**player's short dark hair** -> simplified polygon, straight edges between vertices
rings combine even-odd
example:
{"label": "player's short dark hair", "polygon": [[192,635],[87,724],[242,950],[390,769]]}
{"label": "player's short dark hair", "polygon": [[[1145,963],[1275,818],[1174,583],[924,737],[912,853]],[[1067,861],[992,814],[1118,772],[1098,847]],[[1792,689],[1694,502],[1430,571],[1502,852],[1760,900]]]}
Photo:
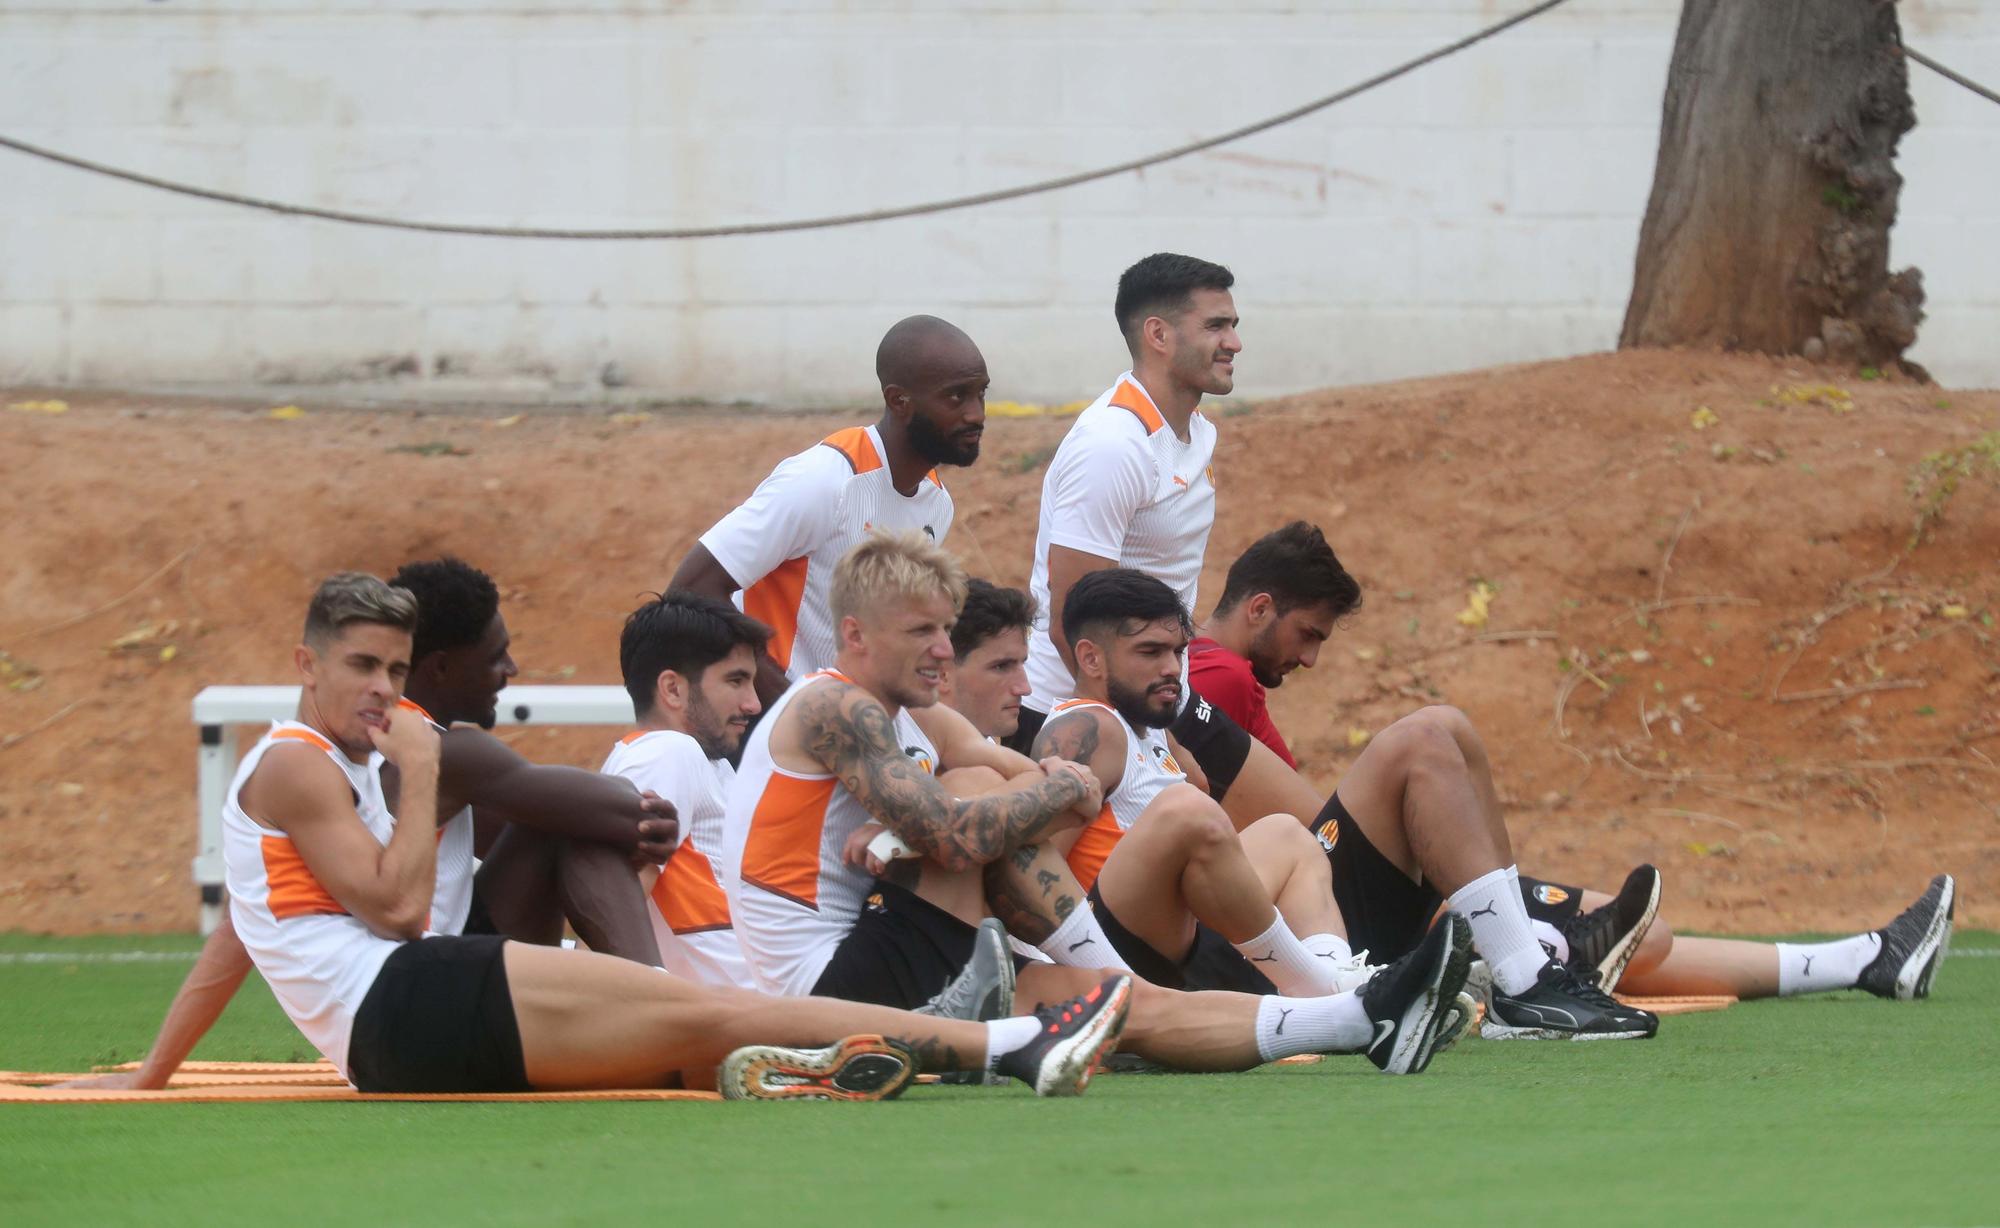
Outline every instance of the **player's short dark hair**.
{"label": "player's short dark hair", "polygon": [[1017,628],[1026,631],[1032,626],[1036,606],[1029,594],[1020,589],[995,585],[981,578],[968,578],[967,595],[951,634],[955,658],[961,662],[974,650],[1001,632]]}
{"label": "player's short dark hair", "polygon": [[624,684],[640,717],[651,713],[658,675],[671,669],[695,683],[707,668],[744,644],[761,653],[772,634],[768,626],[736,609],[731,603],[680,589],[654,595],[627,618],[621,635],[620,661]]}
{"label": "player's short dark hair", "polygon": [[445,556],[436,560],[411,562],[403,566],[389,583],[408,590],[417,598],[418,610],[412,653],[413,663],[436,651],[458,648],[478,643],[498,611],[499,595],[496,585],[486,573],[455,557]]}
{"label": "player's short dark hair", "polygon": [[1140,260],[1124,271],[1119,280],[1114,310],[1120,331],[1135,352],[1137,328],[1150,316],[1172,316],[1185,308],[1193,292],[1198,289],[1228,290],[1233,286],[1234,275],[1228,268],[1199,258],[1171,253],[1155,253]]}
{"label": "player's short dark hair", "polygon": [[1142,626],[1164,619],[1176,619],[1184,633],[1193,634],[1190,616],[1173,589],[1156,578],[1131,568],[1112,568],[1088,572],[1073,585],[1063,603],[1062,632],[1072,651],[1080,640],[1100,636],[1108,629],[1116,636],[1134,635]]}
{"label": "player's short dark hair", "polygon": [[1303,521],[1294,521],[1258,539],[1231,564],[1215,613],[1225,614],[1258,593],[1270,594],[1279,615],[1304,607],[1326,607],[1337,620],[1359,608],[1363,601],[1359,584],[1345,569],[1318,527]]}

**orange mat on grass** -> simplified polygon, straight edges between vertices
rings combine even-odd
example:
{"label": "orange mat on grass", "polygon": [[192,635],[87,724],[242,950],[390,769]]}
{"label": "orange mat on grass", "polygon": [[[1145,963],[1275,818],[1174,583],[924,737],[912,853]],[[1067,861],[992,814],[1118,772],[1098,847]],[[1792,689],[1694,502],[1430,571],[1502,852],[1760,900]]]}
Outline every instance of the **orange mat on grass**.
{"label": "orange mat on grass", "polygon": [[[569,1092],[450,1094],[365,1094],[350,1088],[329,1063],[220,1062],[198,1061],[184,1063],[171,1079],[167,1090],[61,1089],[42,1085],[88,1076],[61,1072],[0,1072],[0,1103],[206,1103],[330,1101],[345,1102],[525,1102],[719,1100],[717,1093],[667,1089],[623,1089]],[[109,1071],[135,1070],[137,1063],[126,1063]]]}
{"label": "orange mat on grass", "polygon": [[1739,1001],[1736,997],[1727,995],[1695,995],[1650,997],[1620,994],[1615,994],[1617,1000],[1626,1005],[1645,1010],[1657,1015],[1670,1015],[1719,1011],[1734,1005]]}

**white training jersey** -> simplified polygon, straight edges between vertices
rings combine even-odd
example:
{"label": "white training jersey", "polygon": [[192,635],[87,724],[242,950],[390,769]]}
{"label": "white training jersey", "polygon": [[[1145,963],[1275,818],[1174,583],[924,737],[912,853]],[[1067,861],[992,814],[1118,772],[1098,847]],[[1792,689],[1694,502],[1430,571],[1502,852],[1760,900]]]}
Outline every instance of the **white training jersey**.
{"label": "white training jersey", "polygon": [[1124,770],[1116,788],[1107,793],[1098,816],[1082,830],[1066,858],[1080,885],[1089,890],[1118,841],[1138,822],[1144,811],[1166,788],[1185,781],[1186,775],[1171,753],[1164,730],[1151,728],[1137,730],[1107,703],[1073,698],[1056,705],[1050,717],[1084,708],[1099,708],[1112,715],[1125,738]]}
{"label": "white training jersey", "polygon": [[943,543],[951,526],[954,504],[933,469],[910,496],[894,489],[878,430],[870,426],[845,429],[780,463],[746,500],[703,534],[699,541],[743,589],[735,600],[744,611],[773,628],[768,650],[793,681],[832,665],[838,643],[829,604],[832,573],[839,560],[873,530],[922,532],[934,543]]}
{"label": "white training jersey", "polygon": [[1030,588],[1038,612],[1026,665],[1032,692],[1025,705],[1043,714],[1074,690],[1074,680],[1050,639],[1049,551],[1052,545],[1080,551],[1154,576],[1175,590],[1191,617],[1195,610],[1202,562],[1216,509],[1212,463],[1216,440],[1215,426],[1199,412],[1190,416],[1188,439],[1180,439],[1129,371],[1080,415],[1058,447],[1043,484]]}
{"label": "white training jersey", "polygon": [[710,760],[697,741],[684,733],[666,730],[640,730],[626,736],[611,751],[600,771],[625,778],[642,790],[651,790],[676,806],[681,839],[659,873],[650,892],[648,907],[665,968],[677,975],[714,985],[755,988],[755,982],[735,935],[728,903],[714,865],[723,841],[725,802],[734,771],[726,760]]}
{"label": "white training jersey", "polygon": [[[809,995],[838,946],[852,928],[875,881],[865,869],[845,866],[842,856],[848,837],[874,817],[832,774],[796,774],[774,763],[768,741],[786,709],[802,692],[832,680],[851,682],[834,670],[823,670],[800,679],[770,706],[747,741],[727,801],[721,872],[739,942],[761,990],[789,996]],[[895,730],[900,747],[935,771],[936,750],[906,713],[898,713]]]}
{"label": "white training jersey", "polygon": [[374,838],[386,845],[395,827],[381,785],[378,757],[357,765],[321,734],[300,722],[279,722],[245,754],[227,794],[223,814],[223,850],[233,926],[286,1014],[324,1057],[347,1077],[347,1053],[353,1020],[385,961],[400,943],[377,935],[339,904],[314,875],[287,834],[256,822],[241,808],[240,791],[272,747],[293,740],[319,748],[343,772],[353,792],[356,811]]}

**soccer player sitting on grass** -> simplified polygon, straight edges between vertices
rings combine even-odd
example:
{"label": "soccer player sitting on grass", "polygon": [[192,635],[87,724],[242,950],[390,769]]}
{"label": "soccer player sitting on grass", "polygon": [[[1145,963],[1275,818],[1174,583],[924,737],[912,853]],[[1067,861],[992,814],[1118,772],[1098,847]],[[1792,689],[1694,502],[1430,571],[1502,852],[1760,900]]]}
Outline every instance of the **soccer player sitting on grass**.
{"label": "soccer player sitting on grass", "polygon": [[[633,864],[656,865],[673,849],[676,824],[672,808],[619,782],[574,767],[532,764],[491,733],[499,693],[516,671],[497,587],[485,573],[455,558],[407,563],[392,580],[417,598],[419,608],[405,697],[441,727],[439,812],[447,817],[437,855],[451,869],[431,908],[430,927],[440,933],[494,933],[547,945],[559,941],[566,919],[591,949],[655,965],[661,962]],[[226,1007],[252,966],[227,909],[176,996],[140,1069],[81,1081],[86,1086],[161,1088]],[[486,846],[476,876],[460,875],[481,843]],[[394,766],[385,769],[385,786],[392,799],[400,792]]]}
{"label": "soccer player sitting on grass", "polygon": [[[491,935],[442,935],[428,931],[433,899],[471,868],[438,860],[439,735],[435,725],[397,703],[410,669],[416,598],[373,577],[346,572],[325,582],[313,598],[295,660],[302,685],[297,719],[278,723],[246,755],[224,805],[224,855],[232,911],[239,936],[289,1017],[324,1056],[363,1091],[448,1093],[663,1086],[718,1087],[727,1097],[879,1099],[899,1093],[919,1068],[994,1071],[1019,1077],[1044,1094],[1075,1094],[1087,1083],[1092,1061],[1115,1042],[1129,996],[1129,979],[1112,977],[1036,1016],[981,1024],[819,999],[781,1001],[748,991],[711,988],[614,956],[513,942]],[[391,814],[373,751],[400,769],[403,785],[399,812]]]}
{"label": "soccer player sitting on grass", "polygon": [[[1764,943],[1676,936],[1668,925],[1655,920],[1621,966],[1618,937],[1631,932],[1623,920],[1632,886],[1658,873],[1644,865],[1636,869],[1617,898],[1574,886],[1524,879],[1524,901],[1531,914],[1555,928],[1537,931],[1579,974],[1594,972],[1601,986],[1641,995],[1725,994],[1745,999],[1860,988],[1887,999],[1926,997],[1949,936],[1956,886],[1950,875],[1936,875],[1916,902],[1883,928],[1824,943]],[[1317,527],[1296,521],[1258,539],[1231,565],[1220,600],[1191,650],[1190,679],[1197,690],[1290,763],[1291,753],[1266,707],[1265,693],[1296,669],[1310,668],[1341,617],[1358,607],[1361,592]],[[1426,709],[1438,714],[1471,769],[1480,796],[1498,804],[1483,743],[1469,721],[1452,709]]]}
{"label": "soccer player sitting on grass", "polygon": [[[872,536],[844,557],[833,575],[831,620],[840,640],[834,668],[802,678],[768,709],[748,740],[728,804],[723,874],[737,935],[761,986],[781,993],[816,993],[903,1006],[921,1005],[973,957],[982,932],[981,886],[989,870],[1024,872],[1015,854],[1050,833],[1078,826],[1099,811],[1102,797],[1090,770],[1053,757],[1038,764],[995,747],[950,713],[935,742],[909,716],[934,705],[965,580],[951,556],[913,534]],[[1440,1006],[1454,1003],[1469,959],[1463,922],[1448,917],[1408,958],[1379,973],[1363,991],[1315,997],[1175,992],[1137,981],[1126,1043],[1131,1052],[1179,1069],[1232,1070],[1303,1052],[1364,1052],[1394,1074],[1422,1070],[1437,1043]],[[858,842],[875,822],[927,860],[922,894],[867,872]],[[1018,971],[1018,991],[1034,1001],[1056,1001],[1099,979],[1103,971],[1034,963]],[[992,790],[976,795],[956,794],[930,770],[980,767]],[[960,756],[1005,756],[997,761],[963,764]]]}

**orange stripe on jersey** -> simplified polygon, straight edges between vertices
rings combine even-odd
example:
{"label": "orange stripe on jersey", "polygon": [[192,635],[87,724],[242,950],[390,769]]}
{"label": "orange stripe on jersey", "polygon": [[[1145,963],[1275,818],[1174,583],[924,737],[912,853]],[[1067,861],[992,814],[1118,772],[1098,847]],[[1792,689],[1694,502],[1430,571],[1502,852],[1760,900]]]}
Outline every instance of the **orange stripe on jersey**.
{"label": "orange stripe on jersey", "polygon": [[628,745],[638,740],[643,737],[648,733],[653,731],[642,729],[632,731],[618,740],[618,744],[623,745]]}
{"label": "orange stripe on jersey", "polygon": [[1109,404],[1124,409],[1138,417],[1150,435],[1166,427],[1165,420],[1143,391],[1130,381],[1122,381],[1111,397]]}
{"label": "orange stripe on jersey", "polygon": [[882,461],[865,427],[852,427],[837,432],[822,441],[823,446],[831,447],[846,457],[857,475],[871,472],[882,467]]}
{"label": "orange stripe on jersey", "polygon": [[311,730],[292,728],[275,730],[270,736],[274,740],[290,739],[309,743],[328,753],[334,753],[336,748],[329,740]]}
{"label": "orange stripe on jersey", "polygon": [[789,667],[791,653],[797,633],[799,614],[807,579],[808,557],[802,556],[785,561],[744,592],[744,612],[773,629],[766,649],[780,667]]}
{"label": "orange stripe on jersey", "polygon": [[285,837],[265,835],[260,840],[268,888],[267,906],[275,919],[282,920],[295,917],[317,915],[349,915],[348,911],[337,902],[313,874],[291,840]]}
{"label": "orange stripe on jersey", "polygon": [[678,935],[731,928],[732,922],[726,895],[707,856],[695,847],[691,837],[683,840],[663,866],[651,892],[651,897],[671,930]]}
{"label": "orange stripe on jersey", "polygon": [[740,872],[744,881],[816,910],[821,841],[829,804],[838,782],[832,778],[821,780],[802,779],[773,771],[751,817]]}
{"label": "orange stripe on jersey", "polygon": [[1108,803],[1103,807],[1094,821],[1083,829],[1067,856],[1067,861],[1082,888],[1087,892],[1099,875],[1105,863],[1124,834]]}
{"label": "orange stripe on jersey", "polygon": [[406,697],[398,699],[397,707],[401,709],[413,711],[417,713],[432,724],[438,724],[433,716],[421,705]]}
{"label": "orange stripe on jersey", "polygon": [[1073,698],[1058,703],[1052,711],[1051,715],[1081,706],[1091,706],[1103,708],[1107,706],[1100,701],[1086,698]]}

